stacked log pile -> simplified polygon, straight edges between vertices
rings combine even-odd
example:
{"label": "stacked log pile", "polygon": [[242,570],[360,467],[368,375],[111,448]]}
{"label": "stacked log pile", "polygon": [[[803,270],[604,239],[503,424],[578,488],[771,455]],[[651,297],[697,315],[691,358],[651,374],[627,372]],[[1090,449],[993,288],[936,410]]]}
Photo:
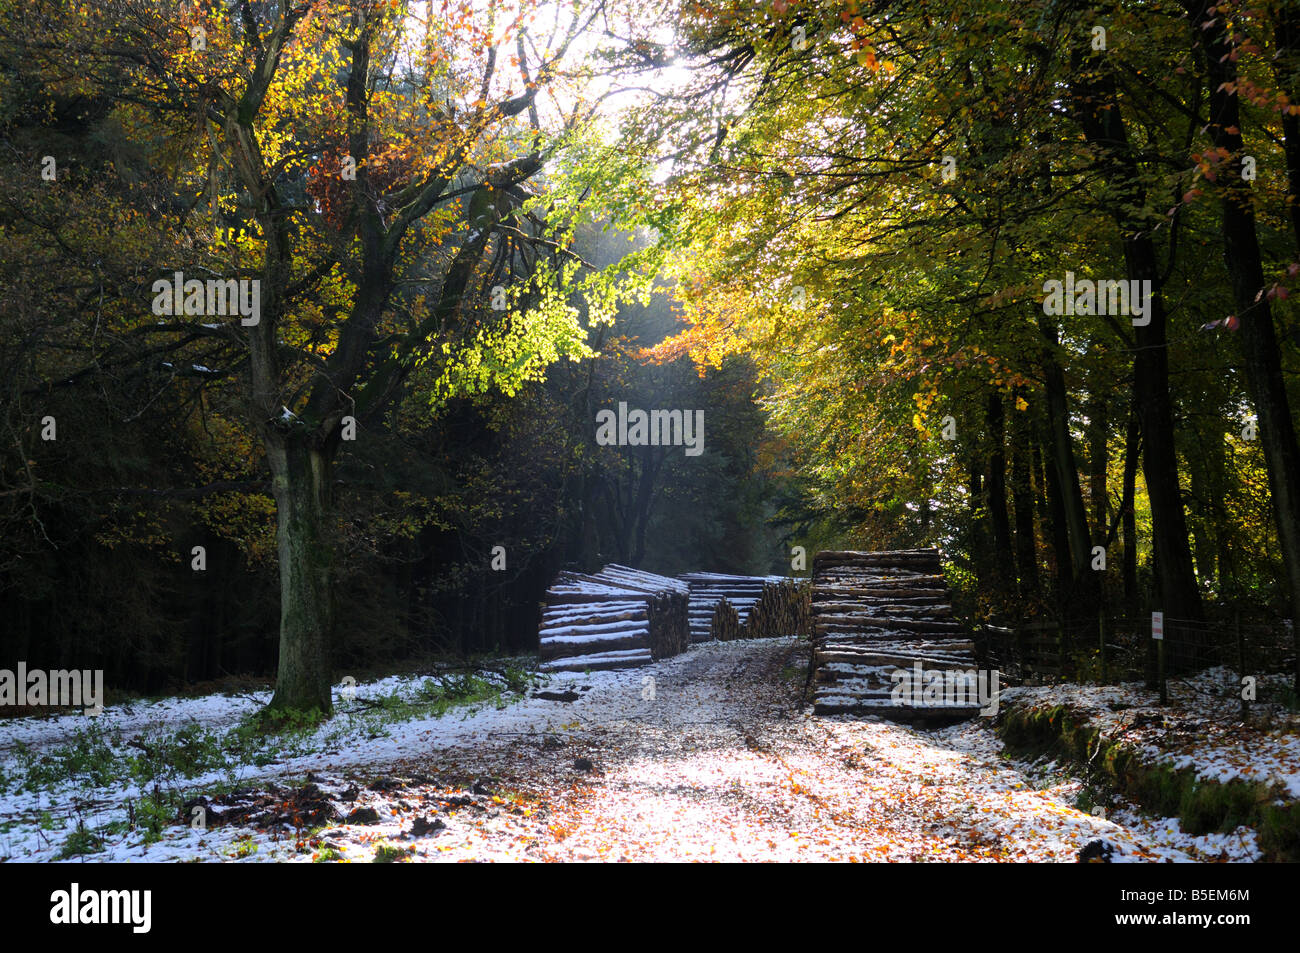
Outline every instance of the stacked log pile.
{"label": "stacked log pile", "polygon": [[637,666],[684,652],[691,642],[688,618],[689,586],[676,580],[612,563],[595,574],[563,572],[548,591],[539,634],[540,669],[551,671],[583,671]]}
{"label": "stacked log pile", "polygon": [[737,610],[725,597],[716,603],[710,625],[709,638],[719,641],[730,641],[743,638],[744,629]]}
{"label": "stacked log pile", "polygon": [[746,638],[767,638],[793,635],[803,637],[811,635],[811,588],[808,582],[777,577],[765,586],[762,594],[750,612],[746,627]]}
{"label": "stacked log pile", "polygon": [[[754,605],[759,601],[770,582],[782,578],[732,575],[713,573],[689,573],[678,577],[689,586],[690,600],[690,625],[692,642],[699,642],[720,638],[727,641],[725,633],[712,631],[715,611],[721,601],[726,600],[735,611],[740,626],[744,626]],[[745,637],[737,633],[730,637]]]}
{"label": "stacked log pile", "polygon": [[[690,622],[692,641],[764,638],[810,634],[810,591],[806,583],[780,576],[744,576],[713,573],[689,573],[678,577],[690,585]],[[724,601],[736,612],[738,629],[732,628],[726,611],[719,615],[719,606]]]}
{"label": "stacked log pile", "polygon": [[[819,714],[870,713],[905,721],[965,718],[978,713],[978,705],[950,692],[942,701],[920,703],[919,692],[897,697],[897,685],[915,683],[915,672],[974,672],[974,643],[953,618],[949,592],[942,574],[939,552],[933,548],[889,552],[821,552],[815,557],[812,588],[814,709]],[[908,672],[909,683],[898,682],[892,673],[900,669]]]}

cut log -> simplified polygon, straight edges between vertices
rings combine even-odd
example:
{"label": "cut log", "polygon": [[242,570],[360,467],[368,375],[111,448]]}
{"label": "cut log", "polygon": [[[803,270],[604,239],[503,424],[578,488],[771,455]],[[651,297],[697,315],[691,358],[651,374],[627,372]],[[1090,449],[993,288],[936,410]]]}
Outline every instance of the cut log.
{"label": "cut log", "polygon": [[814,617],[814,630],[816,634],[838,631],[858,631],[864,628],[876,628],[933,633],[954,633],[962,631],[960,623],[920,618],[862,616],[864,617],[832,616],[827,622],[820,617]]}
{"label": "cut log", "polygon": [[539,648],[539,656],[542,662],[560,658],[633,650],[649,650],[650,639],[648,629],[615,637],[596,637],[598,636],[552,638],[542,642]]}
{"label": "cut log", "polygon": [[562,658],[542,663],[539,668],[546,671],[591,671],[630,667],[638,667],[650,663],[652,659],[650,651],[643,649]]}

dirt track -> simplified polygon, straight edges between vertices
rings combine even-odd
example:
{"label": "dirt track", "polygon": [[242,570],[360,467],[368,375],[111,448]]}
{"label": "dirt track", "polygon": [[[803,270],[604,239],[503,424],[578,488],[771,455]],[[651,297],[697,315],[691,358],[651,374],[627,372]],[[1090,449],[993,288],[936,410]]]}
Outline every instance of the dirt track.
{"label": "dirt track", "polygon": [[[957,750],[935,735],[892,723],[811,718],[802,705],[805,649],[789,639],[707,646],[592,689],[574,703],[555,702],[561,730],[488,732],[488,742],[430,753],[429,757],[393,766],[395,774],[427,774],[468,784],[473,778],[499,800],[442,810],[448,826],[432,836],[393,840],[416,847],[410,859],[625,860],[1074,860],[1079,847],[1102,836],[1134,855],[1142,852],[1128,831],[1069,806],[1074,789],[1036,790],[1024,775],[1000,763],[983,728],[968,726],[966,738],[984,738],[985,751]],[[402,816],[438,808],[437,795],[420,801],[412,789],[388,826],[339,830],[328,837],[358,860],[379,835],[398,835],[409,828]],[[579,758],[591,761],[592,770],[574,767]]]}

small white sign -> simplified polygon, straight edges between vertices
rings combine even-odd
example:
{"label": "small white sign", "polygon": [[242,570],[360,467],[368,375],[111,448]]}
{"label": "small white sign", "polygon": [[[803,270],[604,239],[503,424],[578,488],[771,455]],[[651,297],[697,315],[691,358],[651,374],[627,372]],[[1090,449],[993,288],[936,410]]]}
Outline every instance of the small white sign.
{"label": "small white sign", "polygon": [[1152,612],[1151,630],[1153,640],[1163,640],[1163,612]]}

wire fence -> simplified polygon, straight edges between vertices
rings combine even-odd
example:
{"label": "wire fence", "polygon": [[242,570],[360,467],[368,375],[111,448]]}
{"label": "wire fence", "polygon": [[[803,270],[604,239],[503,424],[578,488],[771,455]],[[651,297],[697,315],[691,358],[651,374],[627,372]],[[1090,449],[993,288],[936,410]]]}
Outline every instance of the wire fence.
{"label": "wire fence", "polygon": [[1048,684],[1067,681],[1106,685],[1141,681],[1151,688],[1160,688],[1162,673],[1167,689],[1174,693],[1207,693],[1234,698],[1250,691],[1269,694],[1290,705],[1295,703],[1296,645],[1291,621],[1245,622],[1236,619],[1207,621],[1163,618],[1163,639],[1153,639],[1152,617],[1114,618],[1101,616],[1087,620],[1043,621],[1011,627],[988,625],[976,629],[975,648],[981,668],[996,669],[1011,684]]}

